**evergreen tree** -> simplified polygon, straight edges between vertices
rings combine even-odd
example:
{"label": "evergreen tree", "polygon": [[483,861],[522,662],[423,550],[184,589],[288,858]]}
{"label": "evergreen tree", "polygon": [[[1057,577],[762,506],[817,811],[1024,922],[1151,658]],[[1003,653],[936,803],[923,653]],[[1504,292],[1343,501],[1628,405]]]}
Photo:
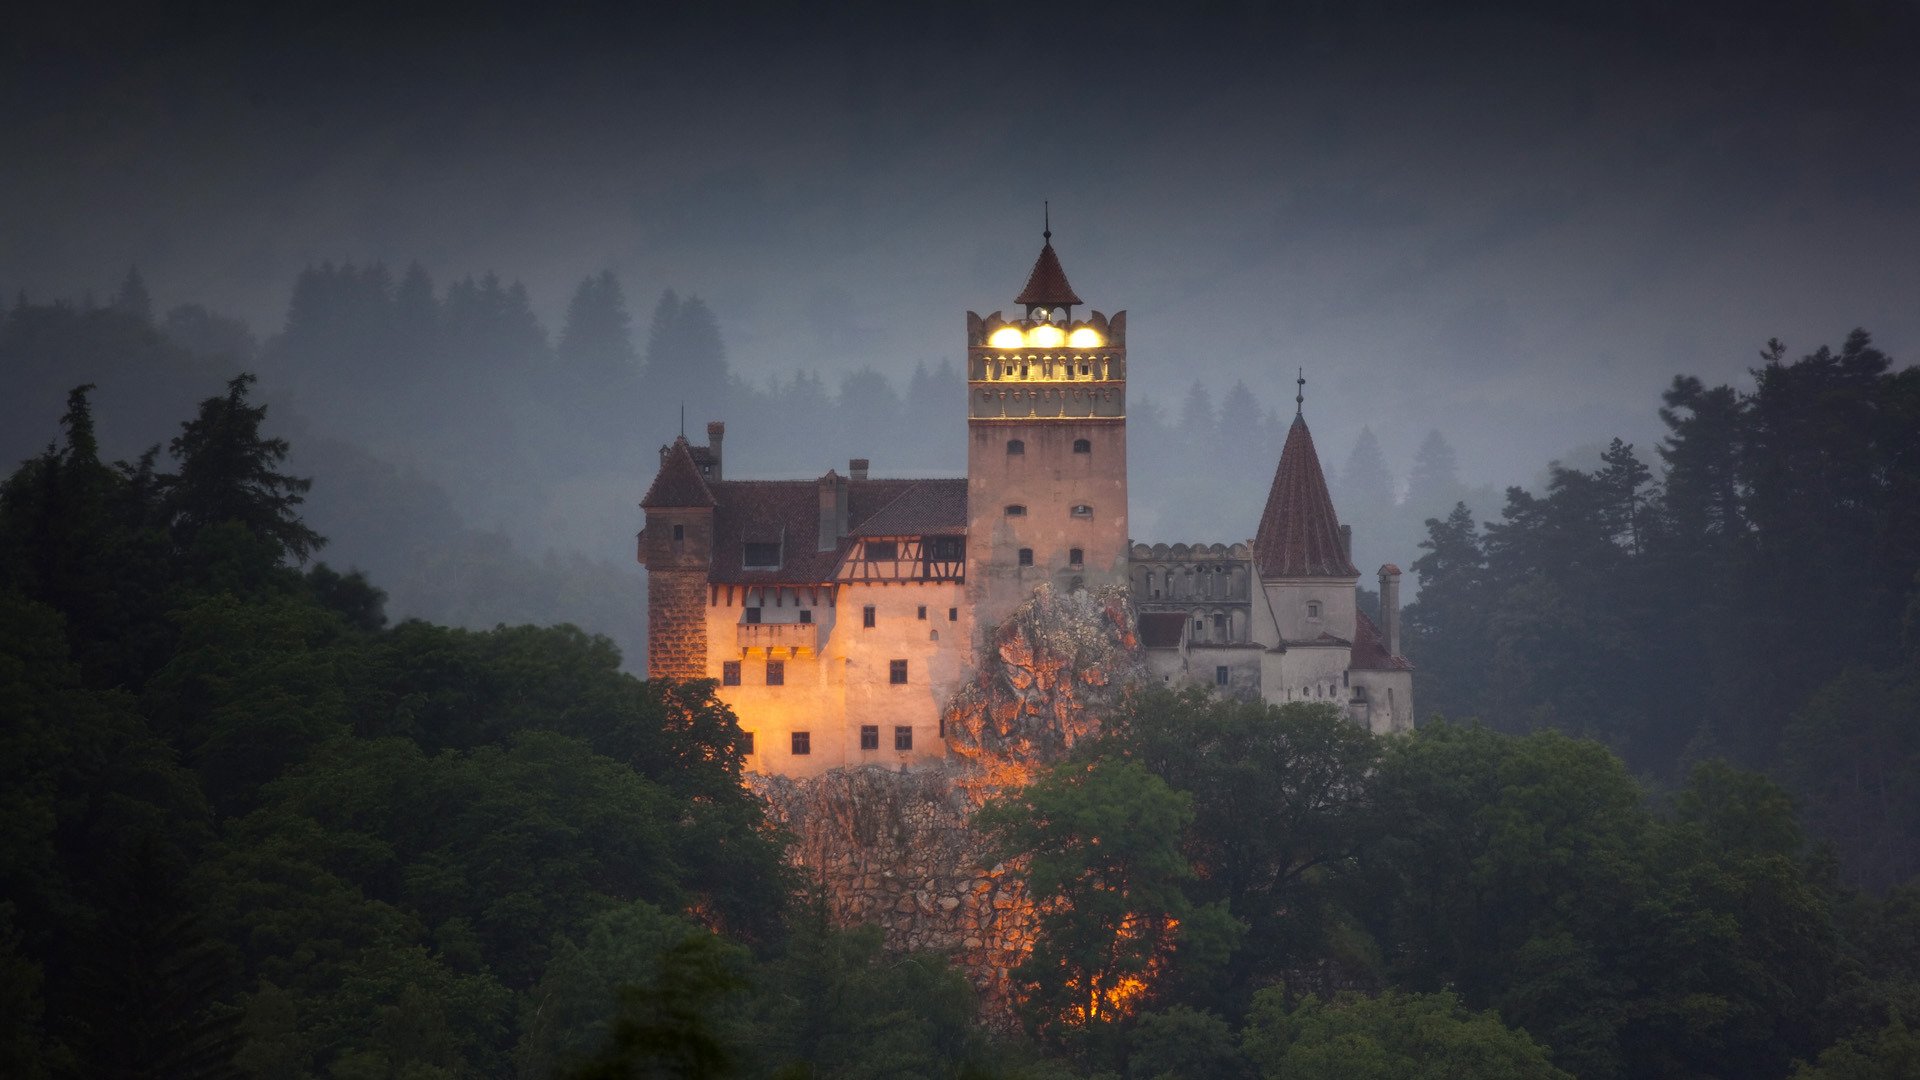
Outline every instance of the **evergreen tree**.
{"label": "evergreen tree", "polygon": [[153,320],[152,300],[143,279],[136,268],[130,268],[118,289],[110,306],[115,311],[133,318],[144,324],[151,324]]}
{"label": "evergreen tree", "polygon": [[196,418],[182,425],[182,433],[169,443],[171,452],[180,464],[179,473],[166,482],[166,501],[174,533],[182,547],[190,547],[212,527],[231,522],[241,526],[252,536],[271,545],[276,557],[304,563],[326,540],[303,523],[296,512],[312,482],[275,471],[290,452],[286,439],[264,437],[260,429],[268,407],[250,405],[247,397],[256,377],[244,373],[229,381],[227,395],[205,399]]}
{"label": "evergreen tree", "polygon": [[631,337],[631,322],[617,278],[609,269],[582,280],[571,299],[556,354],[575,389],[591,394],[620,396],[635,374],[636,357]]}

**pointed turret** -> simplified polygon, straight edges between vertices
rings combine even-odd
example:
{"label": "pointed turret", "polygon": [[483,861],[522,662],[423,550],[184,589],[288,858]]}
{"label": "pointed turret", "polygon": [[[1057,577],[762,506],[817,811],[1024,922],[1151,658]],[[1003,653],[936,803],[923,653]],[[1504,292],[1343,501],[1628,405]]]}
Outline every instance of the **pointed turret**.
{"label": "pointed turret", "polygon": [[693,458],[690,445],[685,436],[681,434],[671,446],[663,449],[660,468],[640,505],[645,509],[714,507],[716,502]]}
{"label": "pointed turret", "polygon": [[1308,427],[1302,415],[1297,415],[1287,436],[1255,539],[1254,558],[1262,578],[1303,577],[1358,577],[1358,571],[1351,561]]}
{"label": "pointed turret", "polygon": [[1050,232],[1045,235],[1042,249],[1031,271],[1025,287],[1014,302],[1030,309],[1039,308],[1051,309],[1081,304],[1082,302],[1069,283],[1057,255],[1050,244]]}

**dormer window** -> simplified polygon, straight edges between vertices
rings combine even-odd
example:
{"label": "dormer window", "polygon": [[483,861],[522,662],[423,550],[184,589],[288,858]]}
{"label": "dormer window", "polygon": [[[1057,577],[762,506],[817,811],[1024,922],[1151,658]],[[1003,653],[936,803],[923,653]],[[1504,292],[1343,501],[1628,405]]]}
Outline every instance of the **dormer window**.
{"label": "dormer window", "polygon": [[747,542],[743,544],[742,568],[756,568],[765,569],[780,567],[780,544],[776,542]]}

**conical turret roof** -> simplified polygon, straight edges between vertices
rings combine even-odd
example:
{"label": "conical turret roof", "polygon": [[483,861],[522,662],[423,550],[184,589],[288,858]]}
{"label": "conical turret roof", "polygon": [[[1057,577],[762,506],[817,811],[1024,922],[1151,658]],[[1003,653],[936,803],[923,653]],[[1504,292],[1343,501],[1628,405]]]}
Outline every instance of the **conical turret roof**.
{"label": "conical turret roof", "polygon": [[1297,415],[1287,436],[1254,543],[1255,562],[1262,577],[1358,577],[1358,572],[1346,552],[1337,518],[1313,442],[1303,416]]}
{"label": "conical turret roof", "polygon": [[1016,304],[1052,307],[1083,303],[1071,287],[1058,258],[1051,245],[1049,234],[1028,278],[1025,288],[1015,300]]}
{"label": "conical turret roof", "polygon": [[643,509],[713,507],[717,503],[692,457],[688,439],[683,435],[678,437],[663,457],[660,468],[640,505]]}

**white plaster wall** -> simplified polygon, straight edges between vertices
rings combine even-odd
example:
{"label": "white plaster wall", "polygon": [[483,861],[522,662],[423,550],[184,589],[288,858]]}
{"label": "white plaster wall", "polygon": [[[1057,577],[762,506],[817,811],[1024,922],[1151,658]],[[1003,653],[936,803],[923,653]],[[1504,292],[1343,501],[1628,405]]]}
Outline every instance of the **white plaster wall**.
{"label": "white plaster wall", "polygon": [[[1315,578],[1267,580],[1263,584],[1282,641],[1311,641],[1324,632],[1351,642],[1355,633],[1355,578],[1334,579]],[[1317,619],[1308,618],[1308,604],[1311,600],[1321,603],[1321,616]]]}

